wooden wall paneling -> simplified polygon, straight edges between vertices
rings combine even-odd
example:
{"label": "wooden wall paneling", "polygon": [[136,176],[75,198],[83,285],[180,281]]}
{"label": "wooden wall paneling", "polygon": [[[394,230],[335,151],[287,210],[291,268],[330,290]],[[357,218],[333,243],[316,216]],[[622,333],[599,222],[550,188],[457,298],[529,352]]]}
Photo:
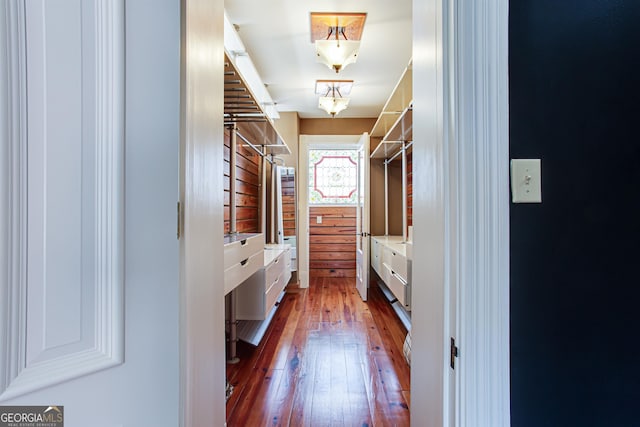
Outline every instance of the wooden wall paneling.
{"label": "wooden wall paneling", "polygon": [[296,236],[296,219],[295,215],[296,211],[295,182],[294,176],[284,175],[282,178],[282,210],[283,220],[284,236]]}
{"label": "wooden wall paneling", "polygon": [[322,215],[323,217],[342,218],[356,218],[356,211],[355,207],[349,206],[312,206],[309,208],[310,216],[317,215]]}
{"label": "wooden wall paneling", "polygon": [[[332,206],[310,206],[309,211],[309,224],[310,244],[309,248],[310,266],[310,275],[317,277],[355,277],[356,223],[356,207]],[[322,216],[322,222],[318,223],[317,218]]]}
{"label": "wooden wall paneling", "polygon": [[352,235],[315,235],[312,242],[310,244],[318,243],[331,244],[339,243],[340,244],[351,244],[356,245],[356,238],[355,233]]}
{"label": "wooden wall paneling", "polygon": [[[259,199],[260,185],[259,168],[260,156],[252,150],[238,143],[237,150],[236,179],[236,228],[239,233],[252,233],[259,232],[260,198]],[[224,140],[224,190],[225,194],[224,199],[224,230],[226,234],[230,231],[229,215],[229,209],[230,169],[229,165],[230,157],[230,132],[226,128]]]}
{"label": "wooden wall paneling", "polygon": [[[353,248],[353,244],[345,243],[314,243],[310,245],[309,251],[317,253],[324,252],[332,252],[336,251],[340,252],[351,251]],[[320,235],[316,237],[321,237]]]}
{"label": "wooden wall paneling", "polygon": [[317,235],[346,235],[355,234],[356,226],[348,227],[328,226],[324,224],[314,224],[310,226],[310,234]]}

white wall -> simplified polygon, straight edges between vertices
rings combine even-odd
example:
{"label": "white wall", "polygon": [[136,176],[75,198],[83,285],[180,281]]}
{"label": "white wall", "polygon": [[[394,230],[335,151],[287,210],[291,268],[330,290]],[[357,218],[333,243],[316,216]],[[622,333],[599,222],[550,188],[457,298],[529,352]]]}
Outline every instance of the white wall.
{"label": "white wall", "polygon": [[292,153],[288,155],[277,155],[284,160],[286,166],[295,167],[297,172],[298,164],[299,129],[299,120],[297,112],[280,112],[280,118],[274,121],[275,128],[280,134]]}

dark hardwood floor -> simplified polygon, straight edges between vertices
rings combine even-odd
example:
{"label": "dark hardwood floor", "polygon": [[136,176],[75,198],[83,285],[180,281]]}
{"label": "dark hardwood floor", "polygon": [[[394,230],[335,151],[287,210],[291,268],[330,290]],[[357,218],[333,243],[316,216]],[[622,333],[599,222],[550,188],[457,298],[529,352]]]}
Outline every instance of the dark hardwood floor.
{"label": "dark hardwood floor", "polygon": [[241,342],[238,344],[239,364],[227,365],[227,378],[235,388],[227,403],[227,425],[246,427],[269,426],[409,426],[410,370],[403,356],[402,349],[406,331],[375,284],[370,289],[369,302],[363,303],[355,289],[355,278],[311,278],[309,289],[294,289],[287,292],[263,340],[257,348]]}

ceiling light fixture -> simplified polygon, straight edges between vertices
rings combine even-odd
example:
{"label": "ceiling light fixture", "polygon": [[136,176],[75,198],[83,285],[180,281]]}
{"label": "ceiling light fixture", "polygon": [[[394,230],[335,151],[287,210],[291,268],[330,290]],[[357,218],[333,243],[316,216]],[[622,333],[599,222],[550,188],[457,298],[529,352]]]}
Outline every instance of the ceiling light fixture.
{"label": "ceiling light fixture", "polygon": [[351,91],[353,80],[341,80],[337,81],[325,80],[318,80],[316,83],[316,94],[322,95],[319,99],[318,107],[324,110],[333,117],[348,107],[350,98],[344,98],[343,95],[348,95]]}
{"label": "ceiling light fixture", "polygon": [[355,62],[359,53],[360,41],[364,24],[366,17],[366,13],[327,13],[311,12],[311,36],[312,42],[315,42],[317,61],[323,63],[338,73],[348,65]]}

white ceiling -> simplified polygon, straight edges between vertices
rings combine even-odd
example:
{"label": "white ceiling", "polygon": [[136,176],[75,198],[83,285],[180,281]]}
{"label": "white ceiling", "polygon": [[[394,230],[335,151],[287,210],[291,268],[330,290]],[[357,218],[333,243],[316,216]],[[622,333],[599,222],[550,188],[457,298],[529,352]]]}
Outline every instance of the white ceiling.
{"label": "white ceiling", "polygon": [[[318,107],[318,98],[314,92],[316,79],[354,79],[349,107],[336,118],[359,117],[377,117],[410,60],[412,51],[412,0],[225,0],[225,9],[231,23],[237,26],[238,32],[256,68],[277,106],[278,111],[297,111],[302,118],[327,118],[327,114]],[[323,64],[316,62],[315,48],[310,37],[310,12],[366,12],[367,16],[363,32],[358,60],[337,74]]]}

